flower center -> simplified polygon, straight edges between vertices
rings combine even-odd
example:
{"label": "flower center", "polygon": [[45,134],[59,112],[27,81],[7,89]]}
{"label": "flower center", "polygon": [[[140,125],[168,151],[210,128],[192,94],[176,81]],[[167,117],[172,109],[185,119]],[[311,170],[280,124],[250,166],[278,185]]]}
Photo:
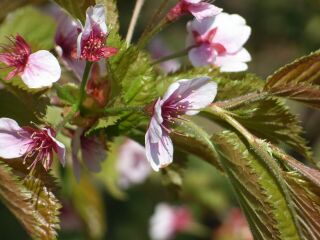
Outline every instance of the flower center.
{"label": "flower center", "polygon": [[11,44],[4,44],[0,46],[2,53],[0,53],[0,62],[2,62],[8,66],[9,67],[14,67],[15,69],[12,74],[9,78],[11,78],[16,75],[23,72],[27,64],[29,56],[30,56],[31,52],[31,50],[29,46],[21,36],[17,35],[15,38],[11,37],[7,38],[10,40]]}
{"label": "flower center", "polygon": [[86,60],[95,62],[100,60],[100,58],[104,57],[104,50],[105,46],[106,36],[105,34],[101,32],[99,33],[95,33],[95,31],[92,31],[87,39],[82,40],[82,47],[81,58]]}
{"label": "flower center", "polygon": [[213,41],[218,30],[218,28],[216,27],[208,32],[208,33],[202,35],[195,31],[192,32],[193,35],[196,43],[196,45],[201,45],[205,44],[211,48],[211,49],[216,51],[218,54],[219,55],[224,54],[226,51],[225,47],[221,44]]}
{"label": "flower center", "polygon": [[33,158],[33,162],[32,163],[28,168],[28,169],[32,168],[33,169],[36,165],[38,162],[42,162],[43,166],[47,171],[49,169],[53,160],[53,150],[55,150],[55,148],[56,144],[48,134],[47,131],[51,131],[49,130],[39,130],[27,128],[24,129],[28,131],[28,132],[32,131],[33,132],[30,137],[31,141],[31,142],[27,151],[27,153],[24,158],[24,164],[28,158]]}

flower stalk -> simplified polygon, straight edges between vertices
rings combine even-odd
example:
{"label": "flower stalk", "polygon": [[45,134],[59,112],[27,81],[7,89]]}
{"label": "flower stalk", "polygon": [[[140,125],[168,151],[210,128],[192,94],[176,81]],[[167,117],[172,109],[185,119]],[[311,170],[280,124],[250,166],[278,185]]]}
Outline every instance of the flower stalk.
{"label": "flower stalk", "polygon": [[146,0],[137,0],[136,3],[131,20],[129,26],[126,38],[126,41],[128,44],[129,45],[132,39],[135,27],[140,13],[142,8],[145,1]]}

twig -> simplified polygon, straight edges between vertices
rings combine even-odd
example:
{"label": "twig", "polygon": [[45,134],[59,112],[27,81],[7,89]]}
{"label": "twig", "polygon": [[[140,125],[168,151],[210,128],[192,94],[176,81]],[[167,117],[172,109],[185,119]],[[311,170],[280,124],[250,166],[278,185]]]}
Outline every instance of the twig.
{"label": "twig", "polygon": [[143,5],[145,1],[146,0],[137,0],[136,3],[131,20],[129,26],[126,38],[126,41],[128,44],[129,45],[132,39],[135,27],[141,10]]}

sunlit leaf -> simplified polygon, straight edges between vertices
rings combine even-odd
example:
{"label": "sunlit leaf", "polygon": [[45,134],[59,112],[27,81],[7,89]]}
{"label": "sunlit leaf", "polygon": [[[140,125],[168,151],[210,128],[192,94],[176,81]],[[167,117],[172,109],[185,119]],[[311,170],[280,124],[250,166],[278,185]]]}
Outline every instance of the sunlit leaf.
{"label": "sunlit leaf", "polygon": [[320,50],[307,56],[301,58],[288,65],[287,65],[280,69],[274,74],[268,77],[264,90],[272,94],[289,98],[309,105],[313,107],[319,108],[320,106]]}
{"label": "sunlit leaf", "polygon": [[[290,209],[281,189],[277,183],[276,179],[270,172],[263,162],[260,161],[258,156],[253,153],[242,141],[235,133],[225,131],[220,134],[214,136],[212,140],[218,147],[223,162],[224,168],[233,186],[243,209],[246,214],[255,239],[300,239],[298,230],[294,222]],[[283,178],[282,175],[277,177]]]}
{"label": "sunlit leaf", "polygon": [[[36,239],[47,239],[49,240],[56,239],[57,232],[56,231],[59,227],[59,219],[58,219],[60,204],[52,192],[53,186],[46,186],[42,180],[44,176],[39,177],[37,174],[31,175],[25,175],[26,170],[24,165],[24,170],[17,171],[17,169],[14,170],[14,175],[12,174],[12,170],[2,162],[0,165],[0,176],[1,180],[0,189],[0,197],[1,199],[22,224],[31,236]],[[18,179],[16,176],[17,173],[21,173],[18,175],[23,179]],[[46,174],[42,168],[43,171],[42,175]],[[53,178],[51,176],[47,179]]]}
{"label": "sunlit leaf", "polygon": [[52,18],[33,7],[29,6],[29,7],[22,8],[11,13],[9,17],[0,25],[0,43],[8,42],[7,36],[15,36],[16,34],[20,34],[30,44],[33,51],[45,49],[45,50],[49,50],[53,48],[54,37],[56,25]]}
{"label": "sunlit leaf", "polygon": [[216,150],[214,146],[211,142],[210,137],[204,130],[191,121],[182,121],[177,124],[179,126],[172,132],[171,136],[175,146],[179,147],[182,151],[186,151],[186,152],[194,154],[202,158],[208,162],[214,165],[217,169],[222,170],[222,167],[219,161]]}

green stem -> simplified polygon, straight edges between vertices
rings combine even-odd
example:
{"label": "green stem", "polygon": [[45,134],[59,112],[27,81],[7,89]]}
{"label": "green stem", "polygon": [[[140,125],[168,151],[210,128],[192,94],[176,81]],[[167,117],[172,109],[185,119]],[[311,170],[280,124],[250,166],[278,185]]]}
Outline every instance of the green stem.
{"label": "green stem", "polygon": [[257,91],[257,92],[248,93],[248,94],[230,99],[228,100],[220,101],[214,102],[216,103],[211,104],[211,106],[216,106],[225,109],[230,109],[241,106],[242,105],[247,104],[261,100],[269,96],[269,93],[265,92],[261,92]]}
{"label": "green stem", "polygon": [[264,163],[267,167],[270,172],[275,178],[288,204],[289,210],[290,208],[291,215],[299,234],[301,234],[301,227],[298,220],[296,216],[298,216],[294,207],[294,203],[291,197],[290,192],[285,182],[282,178],[282,170],[275,160],[270,154],[267,149],[263,147],[266,143],[261,139],[258,138],[253,135],[236,120],[230,116],[229,112],[217,106],[213,106],[209,109],[211,109],[212,114],[217,115],[216,116],[230,124],[233,127],[241,134],[244,136],[247,141],[254,151]]}
{"label": "green stem", "polygon": [[187,48],[175,53],[169,55],[161,58],[153,62],[152,65],[158,64],[175,58],[181,57],[187,55],[190,50],[198,46],[196,45],[192,45]]}
{"label": "green stem", "polygon": [[79,101],[77,105],[77,109],[81,109],[81,107],[86,95],[86,86],[88,81],[91,68],[92,64],[92,62],[86,62],[86,63],[82,79],[80,88],[80,92]]}
{"label": "green stem", "polygon": [[71,111],[68,114],[56,127],[56,131],[57,133],[61,131],[64,126],[72,119],[77,112],[81,109],[82,103],[85,97],[86,93],[86,85],[88,81],[89,75],[91,69],[92,63],[90,62],[86,62],[85,68],[82,79],[80,89],[80,94],[78,103],[72,107]]}

